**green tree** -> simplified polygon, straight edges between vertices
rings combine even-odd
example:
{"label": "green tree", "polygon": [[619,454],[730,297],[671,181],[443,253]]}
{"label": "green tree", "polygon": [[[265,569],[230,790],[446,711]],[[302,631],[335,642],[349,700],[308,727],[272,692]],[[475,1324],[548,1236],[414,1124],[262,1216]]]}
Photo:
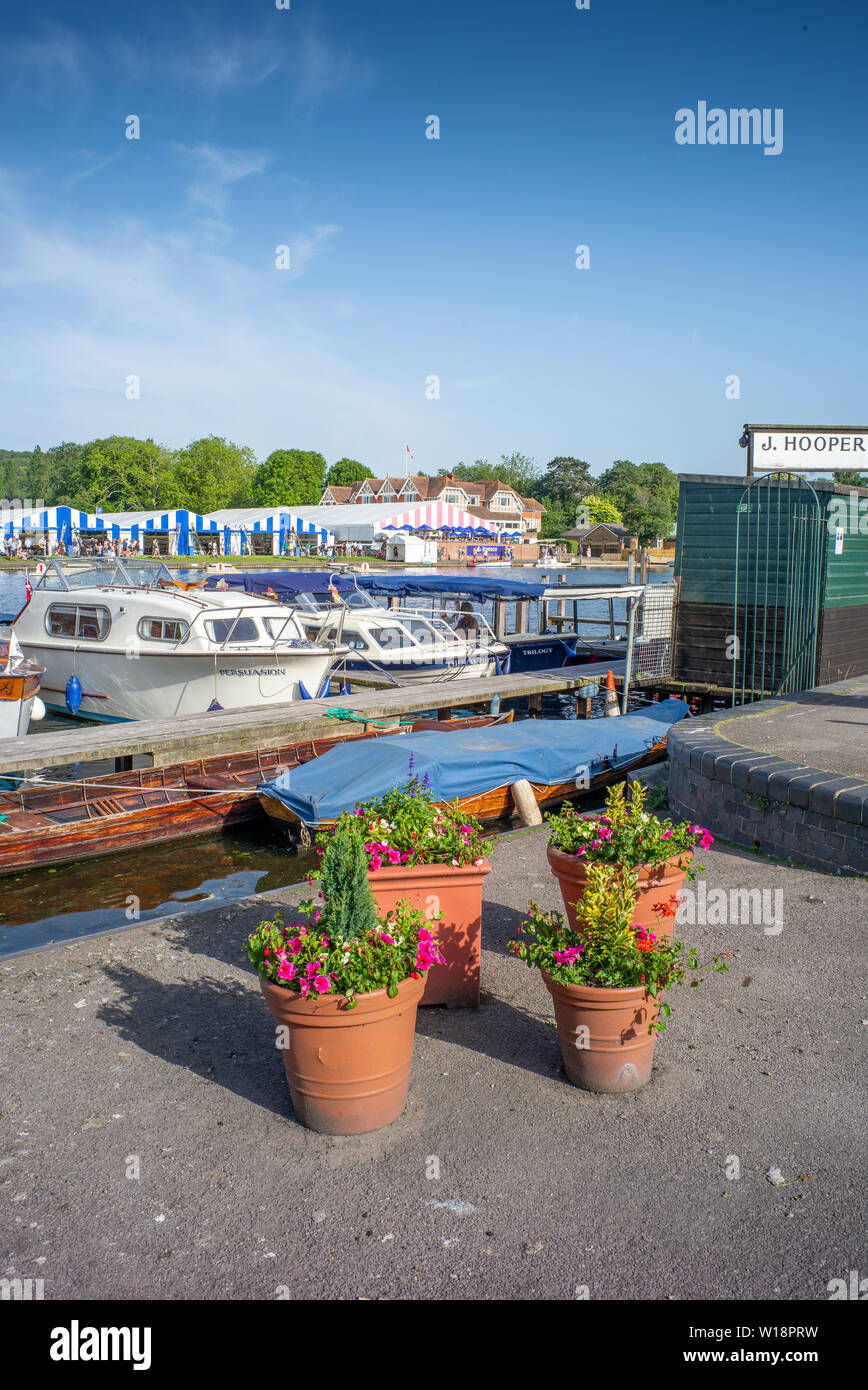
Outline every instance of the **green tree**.
{"label": "green tree", "polygon": [[348,486],[355,482],[375,476],[371,469],[354,459],[342,458],[330,466],[325,476],[325,486]]}
{"label": "green tree", "polygon": [[608,497],[622,512],[629,501],[634,498],[638,483],[638,467],[630,461],[621,459],[614,461],[610,468],[604,471],[596,481],[595,491]]}
{"label": "green tree", "polygon": [[677,515],[679,487],[678,477],[662,462],[643,462],[638,468],[639,486],[650,496],[666,496],[673,516]]}
{"label": "green tree", "polygon": [[49,489],[57,495],[57,500],[92,513],[99,505],[108,511],[144,510],[172,505],[168,499],[173,483],[173,466],[171,452],[153,441],[121,436],[93,440],[83,446],[62,445],[44,455],[52,475]]}
{"label": "green tree", "polygon": [[324,852],[319,886],[324,898],[324,903],[318,929],[327,932],[332,939],[350,940],[362,936],[376,928],[378,919],[376,905],[367,876],[368,865],[361,832],[350,816],[344,815],[338,822]]}
{"label": "green tree", "polygon": [[10,502],[16,499],[22,501],[29,499],[35,502],[43,495],[31,491],[32,465],[33,453],[24,451],[0,450],[0,497]]}
{"label": "green tree", "polygon": [[252,449],[213,435],[193,441],[174,455],[174,471],[171,488],[171,499],[162,501],[161,505],[184,507],[201,514],[217,509],[249,506],[253,500],[254,480],[257,471],[255,458]]}
{"label": "green tree", "polygon": [[573,507],[593,489],[593,483],[588,462],[568,456],[557,456],[550,461],[539,482],[539,486],[543,497],[560,507],[568,510]]}
{"label": "green tree", "polygon": [[659,537],[666,536],[671,528],[673,520],[671,509],[667,498],[663,496],[642,497],[638,491],[635,498],[626,505],[623,514],[623,524],[631,535],[636,535],[641,546],[648,545]]}
{"label": "green tree", "polygon": [[637,465],[628,460],[616,460],[609,469],[602,473],[597,481],[595,491],[605,495],[623,512],[628,505],[638,497],[648,502],[653,498],[665,497],[673,517],[677,514],[679,484],[677,476],[660,461]]}
{"label": "green tree", "polygon": [[545,501],[546,509],[543,516],[539,535],[541,539],[549,539],[563,536],[575,523],[575,508],[561,506],[547,497]]}
{"label": "green tree", "polygon": [[598,493],[589,493],[582,500],[581,506],[585,507],[587,511],[589,524],[596,525],[602,523],[624,524],[621,510],[607,497]]}
{"label": "green tree", "polygon": [[477,459],[472,465],[460,462],[451,469],[439,469],[439,476],[453,471],[457,478],[471,482],[498,480],[517,491],[522,497],[533,497],[540,484],[540,475],[533,459],[518,452],[508,455],[502,455],[499,464],[490,464],[487,460]]}
{"label": "green tree", "polygon": [[30,482],[38,495],[44,497],[47,505],[70,504],[79,477],[86,446],[71,441],[52,446],[43,453],[38,447],[34,451]]}
{"label": "green tree", "polygon": [[833,477],[833,481],[839,485],[849,487],[863,487],[868,486],[868,477],[860,473],[856,470],[839,470],[834,472]]}
{"label": "green tree", "polygon": [[319,452],[296,449],[277,449],[255,470],[252,492],[254,504],[264,506],[310,506],[319,504],[325,485],[326,461]]}

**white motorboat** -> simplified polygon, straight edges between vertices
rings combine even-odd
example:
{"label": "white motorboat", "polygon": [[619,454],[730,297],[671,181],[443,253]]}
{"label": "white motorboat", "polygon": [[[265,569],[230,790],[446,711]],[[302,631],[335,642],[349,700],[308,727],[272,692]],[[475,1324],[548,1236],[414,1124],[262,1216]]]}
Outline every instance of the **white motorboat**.
{"label": "white motorboat", "polygon": [[49,709],[105,722],[163,718],[287,702],[326,693],[329,674],[348,649],[338,641],[309,639],[294,609],[259,597],[205,589],[198,583],[184,584],[174,580],[165,566],[133,568],[118,561],[107,566],[51,561],[13,627],[26,656],[44,666],[43,697]]}
{"label": "white motorboat", "polygon": [[364,597],[366,602],[357,606],[350,603],[346,611],[313,617],[300,610],[306,630],[320,640],[342,640],[350,650],[344,665],[348,674],[380,671],[390,675],[399,683],[454,681],[494,675],[508,670],[509,648],[503,643],[496,641],[479,615],[471,615],[469,628],[457,631],[441,618],[403,609],[389,610]]}
{"label": "white motorboat", "polygon": [[332,580],[350,580],[350,575],[312,575],[277,571],[223,576],[219,581],[228,593],[241,589],[270,596],[272,601],[290,603],[309,638],[344,644],[350,651],[342,666],[351,680],[353,673],[386,675],[394,684],[464,680],[504,673],[509,670],[509,647],[495,638],[483,616],[472,612],[469,602],[454,617],[454,626],[440,617],[397,606],[387,608],[358,588],[338,590]]}
{"label": "white motorboat", "polygon": [[4,633],[0,632],[0,738],[20,737],[27,734],[31,718],[42,719],[46,709],[38,694],[43,668],[25,657],[13,633],[7,628]]}

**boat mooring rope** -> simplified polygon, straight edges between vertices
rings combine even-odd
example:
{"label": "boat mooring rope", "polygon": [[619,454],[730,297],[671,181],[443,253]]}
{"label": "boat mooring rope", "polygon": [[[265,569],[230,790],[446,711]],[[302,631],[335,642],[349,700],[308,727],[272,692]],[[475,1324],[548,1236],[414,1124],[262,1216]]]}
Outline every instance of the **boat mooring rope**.
{"label": "boat mooring rope", "polygon": [[399,720],[374,719],[356,714],[341,707],[334,707],[327,710],[325,716],[345,721],[359,722],[376,726],[394,727],[396,723],[400,725],[412,725],[413,720]]}

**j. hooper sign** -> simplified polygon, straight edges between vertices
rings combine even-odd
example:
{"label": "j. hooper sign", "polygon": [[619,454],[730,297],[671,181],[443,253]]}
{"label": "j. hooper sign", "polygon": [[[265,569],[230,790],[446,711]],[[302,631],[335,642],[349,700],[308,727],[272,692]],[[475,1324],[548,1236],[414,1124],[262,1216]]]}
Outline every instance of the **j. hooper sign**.
{"label": "j. hooper sign", "polygon": [[811,473],[844,469],[868,469],[868,427],[771,426],[746,424],[740,442],[748,451],[747,473],[782,471]]}

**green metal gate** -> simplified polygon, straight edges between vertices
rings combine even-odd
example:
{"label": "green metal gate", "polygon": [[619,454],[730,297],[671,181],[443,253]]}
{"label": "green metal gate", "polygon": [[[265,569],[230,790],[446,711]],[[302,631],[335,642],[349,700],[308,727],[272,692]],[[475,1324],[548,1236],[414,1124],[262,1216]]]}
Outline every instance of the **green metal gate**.
{"label": "green metal gate", "polygon": [[737,515],[733,631],[733,705],[810,688],[815,684],[820,589],[826,537],[824,510],[813,487],[799,475],[777,472],[752,478],[742,493]]}

